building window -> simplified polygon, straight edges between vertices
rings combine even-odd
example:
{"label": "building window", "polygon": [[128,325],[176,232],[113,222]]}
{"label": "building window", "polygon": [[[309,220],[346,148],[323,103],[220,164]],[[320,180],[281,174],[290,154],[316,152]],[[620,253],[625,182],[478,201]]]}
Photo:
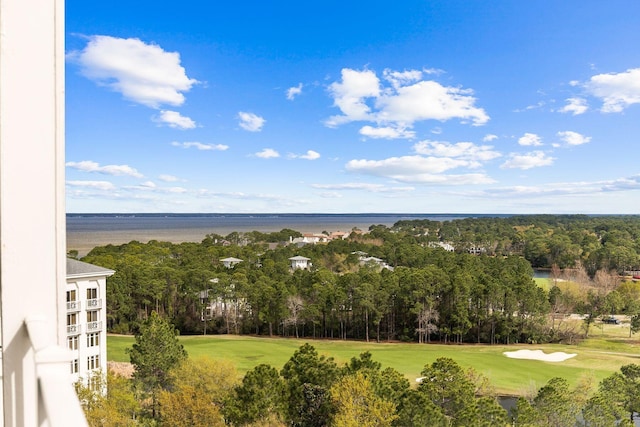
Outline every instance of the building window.
{"label": "building window", "polygon": [[90,310],[92,311],[87,311],[87,322],[97,322],[98,320],[98,311],[94,310]]}
{"label": "building window", "polygon": [[69,313],[71,314],[67,314],[67,326],[77,325],[77,314],[75,313]]}
{"label": "building window", "polygon": [[102,384],[102,380],[100,376],[101,375],[92,375],[89,379],[89,383],[88,385],[90,390],[94,391],[100,391]]}
{"label": "building window", "polygon": [[87,288],[87,300],[96,299],[98,298],[97,293],[98,289],[96,288]]}
{"label": "building window", "polygon": [[90,333],[88,334],[87,335],[87,347],[91,347],[98,346],[99,344],[99,333]]}
{"label": "building window", "polygon": [[75,289],[66,292],[66,301],[69,302],[73,302],[77,301],[77,293]]}
{"label": "building window", "polygon": [[68,344],[68,348],[71,350],[77,350],[78,348],[78,336],[76,335],[77,336],[72,336],[67,338]]}
{"label": "building window", "polygon": [[71,374],[78,373],[78,368],[79,366],[78,359],[75,359],[71,361]]}
{"label": "building window", "polygon": [[93,356],[89,356],[87,359],[87,369],[90,370],[96,369],[100,368],[100,362],[99,355],[95,355]]}

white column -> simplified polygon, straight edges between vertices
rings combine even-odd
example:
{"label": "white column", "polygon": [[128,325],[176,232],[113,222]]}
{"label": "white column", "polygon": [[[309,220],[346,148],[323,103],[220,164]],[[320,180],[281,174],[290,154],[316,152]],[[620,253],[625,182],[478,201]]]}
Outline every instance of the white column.
{"label": "white column", "polygon": [[64,185],[64,0],[0,0],[0,278],[2,350],[3,408],[5,426],[33,426],[42,424],[38,410],[38,395],[33,350],[27,335],[25,319],[35,315],[46,317],[45,334],[52,343],[64,344],[64,289],[66,264]]}

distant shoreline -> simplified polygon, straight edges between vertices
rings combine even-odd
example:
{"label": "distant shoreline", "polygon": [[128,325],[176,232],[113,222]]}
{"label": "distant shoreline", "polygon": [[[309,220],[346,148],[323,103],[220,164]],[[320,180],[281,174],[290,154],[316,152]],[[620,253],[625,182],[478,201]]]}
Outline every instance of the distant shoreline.
{"label": "distant shoreline", "polygon": [[235,214],[209,213],[192,214],[150,213],[71,213],[66,216],[67,230],[67,250],[77,250],[80,256],[85,256],[93,247],[111,244],[118,245],[135,240],[145,243],[151,240],[165,241],[173,243],[192,242],[200,242],[209,234],[227,235],[233,232],[275,232],[287,228],[303,233],[316,233],[338,231],[349,232],[355,228],[367,231],[371,225],[381,224],[389,227],[401,220],[426,219],[440,221],[472,217],[501,215],[435,214],[390,214],[386,213],[352,214],[295,214],[289,213]]}
{"label": "distant shoreline", "polygon": [[134,240],[146,243],[151,240],[165,241],[173,243],[192,242],[200,242],[209,234],[227,235],[233,232],[248,232],[252,231],[275,232],[287,228],[303,233],[319,233],[323,231],[350,231],[354,228],[367,230],[372,224],[392,225],[401,219],[418,219],[409,215],[394,214],[67,214],[67,250],[77,250],[80,257],[84,256],[95,247],[111,244],[117,245],[127,243]]}

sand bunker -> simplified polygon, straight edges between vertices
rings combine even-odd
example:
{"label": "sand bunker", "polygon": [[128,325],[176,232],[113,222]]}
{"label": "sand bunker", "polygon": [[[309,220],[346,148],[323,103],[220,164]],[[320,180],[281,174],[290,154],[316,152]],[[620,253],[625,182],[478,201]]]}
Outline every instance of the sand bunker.
{"label": "sand bunker", "polygon": [[576,354],[570,354],[562,352],[557,352],[546,354],[541,350],[517,350],[519,351],[506,352],[502,353],[506,356],[510,358],[536,360],[550,362],[561,362],[576,356]]}

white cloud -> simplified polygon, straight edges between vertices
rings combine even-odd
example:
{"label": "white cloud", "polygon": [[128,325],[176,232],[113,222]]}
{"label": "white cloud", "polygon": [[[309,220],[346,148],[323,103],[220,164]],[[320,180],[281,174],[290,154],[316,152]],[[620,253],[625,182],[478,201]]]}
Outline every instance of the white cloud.
{"label": "white cloud", "polygon": [[340,109],[343,114],[330,117],[325,123],[329,127],[355,121],[369,121],[381,125],[390,125],[397,129],[410,128],[416,121],[431,120],[444,121],[457,118],[465,122],[469,121],[474,125],[482,125],[488,121],[489,117],[483,109],[474,106],[476,100],[472,95],[472,90],[444,86],[434,80],[421,80],[424,72],[412,70],[401,72],[386,70],[382,74],[391,86],[384,87],[375,73],[369,70],[360,71],[346,68],[342,70],[342,81],[332,83],[329,87],[329,91],[334,100],[334,105]]}
{"label": "white cloud", "polygon": [[485,145],[479,146],[469,142],[461,142],[452,144],[448,142],[432,141],[426,140],[416,143],[413,147],[414,151],[419,154],[424,155],[442,157],[456,157],[473,161],[483,162],[488,161],[501,156],[499,152],[493,150],[492,146]]}
{"label": "white cloud", "polygon": [[524,154],[511,154],[508,159],[500,167],[504,169],[518,169],[527,170],[532,168],[552,165],[556,158],[548,157],[543,151],[535,151]]}
{"label": "white cloud", "polygon": [[141,191],[158,193],[173,194],[183,194],[189,191],[182,187],[158,187],[154,182],[150,181],[146,181],[138,185],[122,187],[126,190],[135,191]]}
{"label": "white cloud", "polygon": [[147,181],[140,184],[139,187],[152,190],[157,188],[157,187],[155,183],[151,181]]}
{"label": "white cloud", "polygon": [[[381,184],[363,183],[344,183],[342,184],[311,184],[313,188],[329,190],[359,190],[377,193],[388,193],[409,192],[416,189],[413,187],[389,187]],[[337,193],[328,193],[332,195]]]}
{"label": "white cloud", "polygon": [[391,83],[392,86],[397,89],[399,87],[414,83],[421,80],[423,75],[421,70],[410,70],[401,72],[395,71],[388,69],[384,69],[383,74],[384,78]]}
{"label": "white cloud", "polygon": [[162,110],[158,117],[154,118],[154,121],[160,124],[165,124],[172,128],[181,129],[181,130],[192,129],[197,126],[195,122],[190,117],[182,116],[179,112],[167,110]]}
{"label": "white cloud", "polygon": [[329,119],[326,124],[331,127],[357,120],[371,120],[370,113],[370,108],[365,102],[365,98],[375,98],[379,96],[381,91],[380,82],[375,73],[369,70],[359,71],[346,68],[341,70],[342,82],[334,82],[329,87],[329,91],[334,100],[334,104],[343,112],[344,116],[334,116]]}
{"label": "white cloud", "polygon": [[222,144],[206,144],[198,142],[177,142],[175,141],[170,144],[177,147],[181,147],[186,149],[191,148],[196,148],[197,150],[208,151],[223,151],[228,150],[229,146]]}
{"label": "white cloud", "polygon": [[66,184],[73,187],[78,187],[104,191],[110,191],[115,190],[116,187],[111,183],[106,181],[81,181],[74,180],[70,181],[67,181]]}
{"label": "white cloud", "polygon": [[522,146],[539,146],[543,145],[541,139],[538,135],[531,133],[525,133],[523,136],[518,139],[518,144]]}
{"label": "white cloud", "polygon": [[482,140],[484,141],[482,142],[490,142],[494,140],[498,139],[498,136],[494,134],[488,134],[484,136]]}
{"label": "white cloud", "polygon": [[396,93],[386,94],[377,99],[376,105],[379,109],[377,116],[378,121],[412,124],[417,121],[428,120],[435,120],[444,121],[455,118],[472,121],[474,125],[482,125],[488,121],[489,117],[482,108],[473,107],[476,100],[472,95],[471,90],[443,86],[435,81],[421,81],[412,85],[398,88]]}
{"label": "white cloud", "polygon": [[625,177],[612,180],[588,182],[577,182],[549,183],[542,186],[519,186],[496,188],[482,191],[479,195],[483,197],[496,197],[503,198],[526,197],[542,197],[572,195],[590,195],[602,193],[635,190],[640,190],[640,175]]}
{"label": "white cloud", "polygon": [[272,158],[276,158],[280,157],[280,154],[275,150],[270,148],[266,148],[261,151],[256,153],[255,152],[255,156],[261,158],[267,159]]}
{"label": "white cloud", "polygon": [[261,131],[266,121],[265,119],[255,114],[247,112],[239,112],[238,117],[240,121],[239,125],[244,129],[251,132],[257,132]]}
{"label": "white cloud", "polygon": [[591,141],[591,137],[588,137],[572,131],[562,131],[557,133],[558,137],[565,143],[569,145],[575,146],[580,145],[587,143]]}
{"label": "white cloud", "polygon": [[588,109],[587,101],[582,98],[573,97],[567,99],[567,105],[558,111],[565,113],[572,113],[575,117],[575,115],[579,115],[585,113]]}
{"label": "white cloud", "polygon": [[288,157],[293,159],[297,158],[309,160],[315,160],[321,157],[321,155],[317,152],[312,150],[308,150],[305,154],[299,155],[293,154],[289,154]]}
{"label": "white cloud", "polygon": [[288,100],[294,100],[295,98],[296,97],[302,93],[303,84],[299,83],[297,86],[289,88],[286,93],[286,96]]}
{"label": "white cloud", "polygon": [[600,74],[594,76],[585,84],[585,88],[593,95],[603,101],[601,111],[607,113],[621,112],[630,105],[640,103],[640,68],[635,68],[619,73]]}
{"label": "white cloud", "polygon": [[402,138],[407,139],[411,139],[415,137],[415,132],[407,130],[402,128],[386,127],[374,127],[367,125],[360,129],[359,133],[364,136],[376,139],[384,138],[385,139],[397,139]]}
{"label": "white cloud", "polygon": [[175,182],[179,181],[179,178],[172,175],[163,174],[158,177],[161,181],[168,182]]}
{"label": "white cloud", "polygon": [[185,100],[183,93],[188,91],[199,81],[187,77],[185,70],[180,64],[180,55],[176,52],[166,52],[160,46],[153,44],[147,44],[136,38],[127,39],[100,35],[89,36],[89,41],[83,50],[70,53],[69,58],[77,62],[81,67],[81,71],[84,76],[121,94],[128,100],[154,108],[158,108],[165,104],[176,106],[182,105]]}
{"label": "white cloud", "polygon": [[484,174],[471,174],[447,175],[442,173],[458,167],[477,167],[477,162],[459,159],[416,156],[393,157],[382,160],[350,160],[345,167],[347,171],[361,173],[376,176],[380,176],[404,182],[413,182],[447,184],[459,185],[464,184],[480,184],[495,182]]}
{"label": "white cloud", "polygon": [[197,196],[207,198],[214,197],[226,199],[249,200],[254,200],[273,201],[281,203],[287,203],[289,200],[279,195],[269,194],[256,194],[240,192],[218,192],[205,189],[197,191]]}
{"label": "white cloud", "polygon": [[99,163],[91,161],[82,161],[80,162],[67,162],[65,166],[84,172],[100,173],[103,174],[117,176],[129,176],[137,178],[143,177],[143,175],[133,168],[127,165],[110,165],[100,166]]}

